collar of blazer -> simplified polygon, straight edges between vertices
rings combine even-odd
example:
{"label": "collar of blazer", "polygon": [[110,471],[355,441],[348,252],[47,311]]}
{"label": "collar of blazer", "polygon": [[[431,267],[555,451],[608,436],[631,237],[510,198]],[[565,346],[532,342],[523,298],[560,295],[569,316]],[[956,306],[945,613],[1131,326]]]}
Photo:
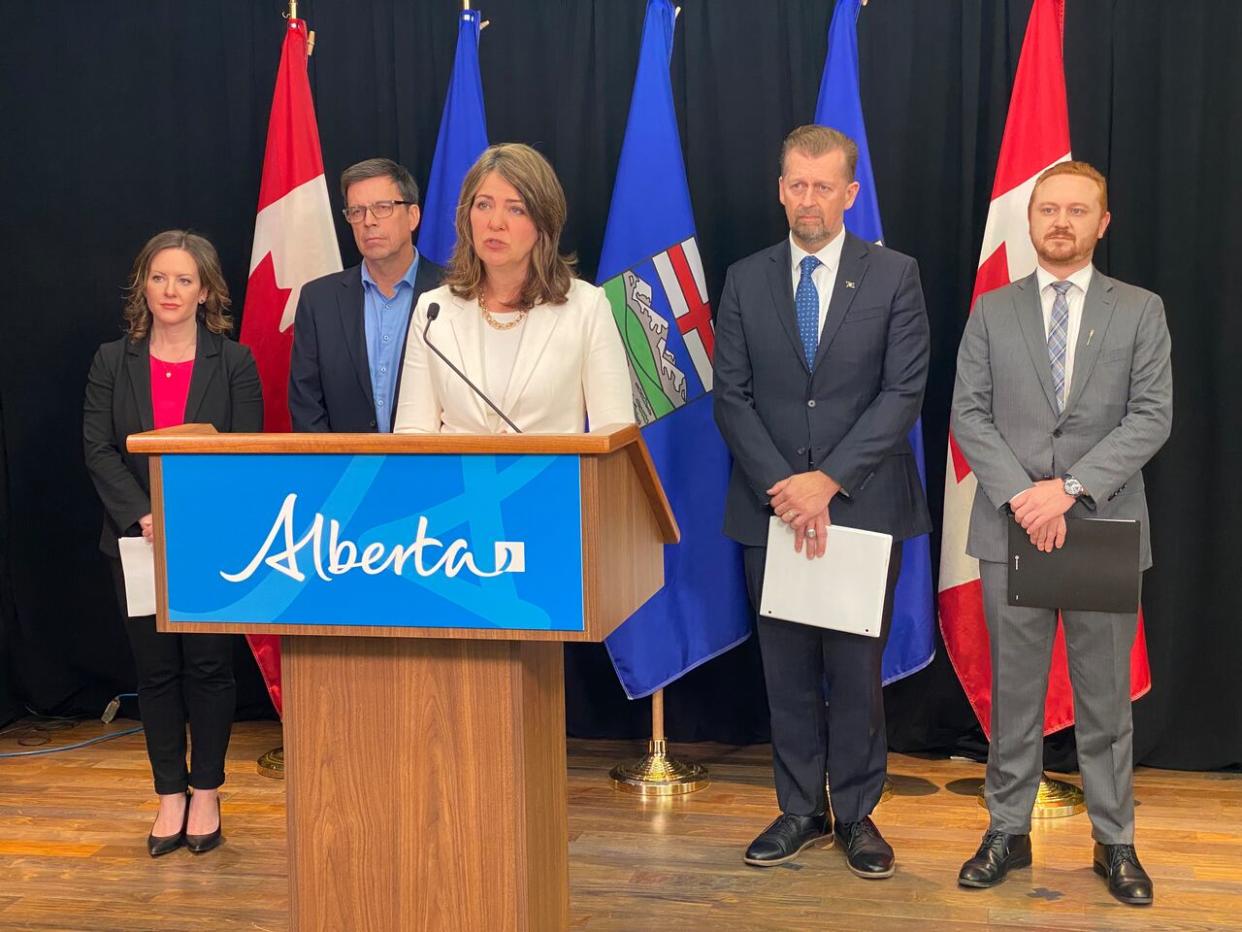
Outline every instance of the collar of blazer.
{"label": "collar of blazer", "polygon": [[364,293],[361,276],[361,264],[344,271],[339,279],[343,290],[338,294],[338,317],[342,331],[342,341],[350,358],[360,387],[369,405],[374,406],[374,402],[365,335]]}
{"label": "collar of blazer", "polygon": [[[832,295],[829,302],[826,320],[819,340],[815,361],[817,367],[822,361],[838,331],[846,313],[859,292],[869,265],[871,245],[847,231]],[[789,339],[794,354],[804,369],[811,375],[811,369],[807,364],[797,323],[791,275],[791,249],[787,237],[769,250],[768,282],[776,313]]]}
{"label": "collar of blazer", "polygon": [[[542,304],[532,308],[525,320],[512,372],[502,399],[493,399],[511,416],[515,405],[536,369],[553,335],[570,307],[568,302],[563,305]],[[461,367],[475,384],[482,386],[486,378],[483,350],[485,324],[477,301],[460,298],[454,295],[446,302],[445,313],[440,317],[451,329]],[[496,416],[479,398],[473,397],[481,421],[488,424]]]}
{"label": "collar of blazer", "polygon": [[[207,359],[219,356],[223,337],[209,331],[200,319],[197,326],[195,361],[192,372],[184,419],[186,423],[193,423],[208,387],[214,378],[218,365],[205,363]],[[127,369],[135,406],[139,414],[143,430],[152,430],[154,426],[150,379],[150,351],[149,336],[136,343],[126,341],[126,355]]]}
{"label": "collar of blazer", "polygon": [[[1116,303],[1114,281],[1095,269],[1084,300],[1082,317],[1076,342],[1070,395],[1058,419],[1058,424],[1063,423],[1081,396],[1097,361]],[[1056,408],[1039,287],[1035,272],[1016,282],[1012,294],[1017,319],[1046,399],[1055,413]]]}

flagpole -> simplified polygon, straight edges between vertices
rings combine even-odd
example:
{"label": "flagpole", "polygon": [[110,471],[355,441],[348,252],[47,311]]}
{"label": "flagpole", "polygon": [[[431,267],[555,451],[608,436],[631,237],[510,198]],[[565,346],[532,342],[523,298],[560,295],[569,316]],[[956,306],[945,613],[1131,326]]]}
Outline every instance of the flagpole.
{"label": "flagpole", "polygon": [[[258,774],[265,777],[282,780],[285,778],[285,765],[283,748],[282,744],[262,754],[256,762]],[[287,11],[283,14],[286,19],[291,21],[297,19],[297,0],[288,0]]]}
{"label": "flagpole", "polygon": [[614,788],[644,796],[658,797],[684,795],[705,788],[710,782],[707,770],[699,764],[680,762],[668,756],[664,720],[664,689],[659,689],[652,693],[652,734],[646,755],[631,765],[619,764],[613,767],[609,775]]}

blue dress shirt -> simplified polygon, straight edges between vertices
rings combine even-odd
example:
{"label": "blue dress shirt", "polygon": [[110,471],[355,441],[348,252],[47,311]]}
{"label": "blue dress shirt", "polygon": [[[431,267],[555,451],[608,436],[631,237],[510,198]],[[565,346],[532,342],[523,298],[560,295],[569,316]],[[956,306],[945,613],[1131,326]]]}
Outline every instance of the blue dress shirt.
{"label": "blue dress shirt", "polygon": [[372,389],[375,406],[377,430],[384,433],[391,432],[393,393],[400,375],[398,371],[402,346],[406,336],[412,308],[413,286],[419,263],[419,254],[415,250],[415,257],[404,275],[396,284],[392,297],[385,296],[370,275],[365,262],[360,266],[364,293],[364,314],[365,334]]}

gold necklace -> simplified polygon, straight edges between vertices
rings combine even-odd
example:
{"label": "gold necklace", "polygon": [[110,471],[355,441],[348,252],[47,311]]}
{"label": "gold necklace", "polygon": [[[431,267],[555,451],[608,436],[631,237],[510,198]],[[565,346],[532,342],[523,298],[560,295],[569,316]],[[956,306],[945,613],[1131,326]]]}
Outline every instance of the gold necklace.
{"label": "gold necklace", "polygon": [[518,314],[514,319],[502,322],[497,319],[488,308],[484,296],[480,294],[478,302],[486,323],[493,329],[500,331],[510,330],[520,325],[524,321],[529,309],[519,309],[510,313]]}
{"label": "gold necklace", "polygon": [[151,352],[151,354],[164,368],[165,379],[171,379],[173,375],[173,367],[184,364],[184,363],[193,359],[196,353],[196,342],[189,345],[188,352],[185,348],[175,354],[177,358],[172,360],[166,359]]}

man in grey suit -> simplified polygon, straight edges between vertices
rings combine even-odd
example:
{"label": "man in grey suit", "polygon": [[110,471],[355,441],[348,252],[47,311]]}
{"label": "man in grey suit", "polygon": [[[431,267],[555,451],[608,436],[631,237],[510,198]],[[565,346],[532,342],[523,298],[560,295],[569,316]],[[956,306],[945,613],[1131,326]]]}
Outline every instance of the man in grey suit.
{"label": "man in grey suit", "polygon": [[[992,736],[985,783],[991,823],[975,856],[962,865],[959,884],[986,888],[1002,881],[1009,870],[1031,864],[1030,821],[1041,772],[1042,724],[1057,611],[1007,605],[1008,527],[1016,519],[1041,551],[1062,547],[1067,534],[1066,516],[1140,520],[1142,570],[1152,565],[1142,468],[1169,437],[1172,414],[1171,342],[1159,296],[1100,274],[1091,264],[1095,246],[1109,225],[1106,179],[1086,162],[1063,162],[1042,173],[1032,191],[1027,214],[1039,266],[1033,275],[979,297],[960,345],[951,429],[979,484],[971,515],[967,551],[979,560],[992,663]],[[1116,898],[1131,905],[1152,903],[1152,884],[1134,852],[1133,758],[1129,660],[1137,626],[1137,605],[1133,613],[1062,612],[1074,698],[1079,763],[1095,843],[1094,866]]]}
{"label": "man in grey suit", "polygon": [[[825,126],[803,126],[785,138],[778,192],[790,224],[790,236],[729,268],[716,323],[714,406],[716,421],[734,458],[725,516],[725,533],[744,545],[744,565],[752,605],[760,604],[770,517],[775,514],[793,527],[794,548],[812,558],[825,556],[825,533],[830,522],[893,535],[881,635],[874,638],[759,617],[757,624],[770,708],[775,780],[781,815],[753,841],[743,859],[761,868],[789,862],[808,846],[843,842],[850,870],[863,878],[884,878],[894,873],[894,854],[870,818],[886,776],[887,751],[880,664],[891,620],[893,592],[900,569],[901,541],[931,530],[926,502],[907,435],[920,413],[929,360],[929,329],[917,266],[912,258],[852,236],[844,228],[844,213],[857,195],[857,146],[847,136]],[[825,772],[831,774],[833,821],[825,794]],[[825,679],[832,699],[825,711]]]}

